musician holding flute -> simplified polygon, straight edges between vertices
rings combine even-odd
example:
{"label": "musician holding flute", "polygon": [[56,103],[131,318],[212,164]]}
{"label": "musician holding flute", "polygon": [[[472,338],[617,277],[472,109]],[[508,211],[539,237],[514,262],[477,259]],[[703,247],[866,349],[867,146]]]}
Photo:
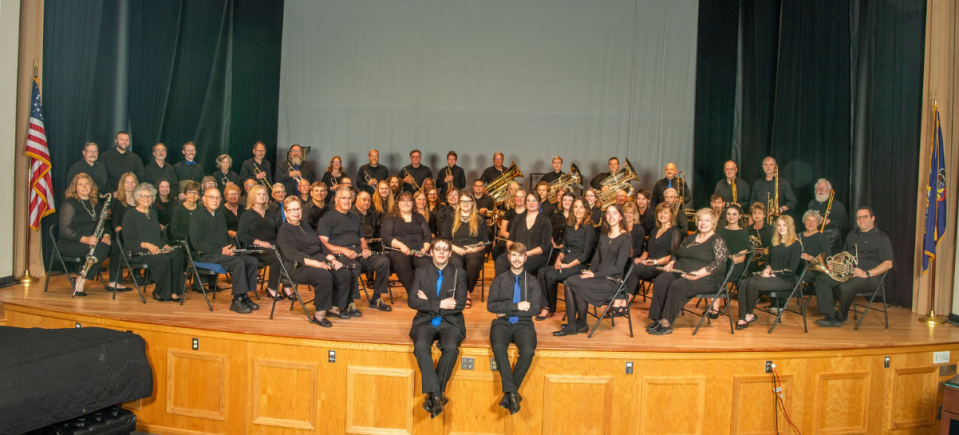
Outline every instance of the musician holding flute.
{"label": "musician holding flute", "polygon": [[[111,245],[112,233],[108,222],[103,222],[103,231],[101,239],[94,236],[102,214],[105,221],[103,210],[103,200],[99,198],[97,186],[93,179],[87,173],[78,173],[66,190],[64,203],[59,207],[59,231],[58,248],[63,256],[83,257],[87,255],[94,246],[93,252],[96,262],[89,270],[86,275],[77,277],[75,296],[85,296],[84,287],[86,281],[94,279],[100,272],[100,264],[109,256],[111,265],[120,265],[120,252]],[[118,286],[117,277],[117,268],[109,267],[109,287]]]}
{"label": "musician holding flute", "polygon": [[182,250],[173,248],[165,242],[156,210],[150,209],[157,193],[154,187],[148,183],[141,183],[133,190],[133,196],[137,203],[136,207],[124,214],[122,225],[125,245],[132,255],[137,255],[136,262],[149,264],[149,273],[156,284],[153,291],[153,298],[159,302],[179,301],[184,289],[185,281],[184,256]]}
{"label": "musician holding flute", "polygon": [[739,330],[748,328],[750,324],[756,321],[757,317],[754,313],[761,291],[790,291],[795,285],[798,278],[796,273],[799,266],[803,251],[795,230],[795,225],[792,217],[785,215],[775,219],[775,232],[769,252],[765,268],[756,275],[746,277],[739,282],[739,320],[735,328]]}
{"label": "musician holding flute", "polygon": [[443,237],[451,241],[453,253],[450,262],[457,268],[467,270],[467,285],[468,293],[466,303],[466,308],[471,308],[471,299],[469,295],[473,290],[478,280],[485,261],[485,246],[489,243],[488,230],[485,220],[475,209],[475,200],[468,194],[461,194],[453,214],[445,220],[440,233]]}

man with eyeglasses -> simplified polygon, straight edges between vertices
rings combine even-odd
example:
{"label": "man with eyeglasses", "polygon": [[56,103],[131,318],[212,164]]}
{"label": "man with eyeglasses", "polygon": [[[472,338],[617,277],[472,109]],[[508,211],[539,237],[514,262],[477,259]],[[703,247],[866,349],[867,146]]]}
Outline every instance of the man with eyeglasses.
{"label": "man with eyeglasses", "polygon": [[271,195],[272,201],[268,204],[268,209],[273,215],[278,229],[285,221],[285,213],[284,208],[282,205],[286,197],[286,189],[284,184],[278,182],[272,185]]}
{"label": "man with eyeglasses", "polygon": [[254,156],[252,158],[245,160],[242,164],[239,176],[239,180],[244,180],[244,185],[247,180],[252,180],[256,183],[262,183],[262,180],[266,180],[269,184],[273,183],[272,165],[270,161],[265,159],[266,151],[265,143],[261,141],[257,141],[254,145],[253,152]]}
{"label": "man with eyeglasses", "polygon": [[317,225],[317,233],[321,240],[332,253],[341,256],[340,261],[348,265],[356,265],[357,269],[351,270],[354,274],[352,295],[358,298],[357,281],[360,273],[374,273],[374,290],[368,307],[386,312],[392,311],[392,308],[381,299],[381,295],[387,292],[388,280],[390,272],[390,261],[385,255],[372,255],[363,232],[360,217],[350,211],[352,204],[352,193],[350,189],[341,187],[334,193],[334,208],[322,216]]}
{"label": "man with eyeglasses", "polygon": [[84,173],[88,175],[93,179],[98,191],[101,195],[116,190],[116,185],[110,188],[108,173],[106,167],[103,163],[98,161],[98,144],[91,142],[87,142],[84,146],[82,152],[83,158],[69,167],[66,180],[71,183],[78,173]]}
{"label": "man with eyeglasses", "polygon": [[481,216],[485,217],[487,212],[495,206],[493,199],[488,195],[486,194],[485,183],[480,179],[478,179],[473,181],[473,197],[476,202],[475,205],[477,211]]}
{"label": "man with eyeglasses", "polygon": [[178,191],[178,181],[175,170],[172,165],[166,163],[167,151],[165,144],[161,143],[156,143],[153,148],[153,155],[155,160],[146,165],[144,181],[158,188],[160,181],[168,181],[171,189],[170,196],[179,198]]}
{"label": "man with eyeglasses", "polygon": [[[416,270],[408,301],[409,307],[416,310],[409,335],[414,344],[414,354],[421,373],[422,383],[421,390],[426,396],[423,407],[434,418],[441,413],[448,400],[444,393],[457,359],[460,345],[465,337],[466,329],[462,312],[466,303],[468,289],[465,271],[456,267],[449,262],[452,252],[451,242],[447,238],[439,237],[434,240],[431,248],[432,262]],[[432,355],[432,346],[435,341],[442,353],[438,363],[434,366]]]}
{"label": "man with eyeglasses", "polygon": [[[842,284],[823,273],[816,278],[815,286],[819,313],[826,316],[816,322],[819,327],[841,327],[848,317],[848,311],[854,300],[856,293],[874,290],[880,285],[884,273],[893,268],[893,253],[889,237],[875,227],[875,216],[871,207],[861,206],[856,211],[858,230],[848,233],[843,250],[858,258],[858,267],[854,269],[852,278]],[[838,286],[840,305],[838,313],[834,307],[834,291]]]}
{"label": "man with eyeglasses", "polygon": [[404,184],[402,190],[408,192],[413,193],[422,188],[424,179],[433,177],[431,169],[427,166],[421,164],[422,156],[420,150],[413,150],[410,154],[410,158],[411,164],[403,168],[398,175]]}
{"label": "man with eyeglasses", "polygon": [[504,154],[497,150],[493,155],[493,165],[485,169],[480,178],[485,185],[487,185],[501,176],[505,169],[504,166]]}
{"label": "man with eyeglasses", "polygon": [[191,217],[189,229],[190,233],[190,243],[197,252],[195,259],[199,262],[218,264],[228,271],[232,278],[232,287],[233,299],[230,310],[242,314],[246,314],[260,307],[249,299],[248,292],[256,292],[256,283],[258,263],[256,258],[246,255],[237,255],[232,252],[233,246],[227,232],[227,223],[223,212],[219,210],[221,198],[219,190],[215,188],[209,188],[204,191],[202,198],[202,207],[198,207]]}
{"label": "man with eyeglasses", "polygon": [[303,149],[299,144],[293,144],[288,152],[288,160],[281,162],[276,169],[276,183],[285,185],[285,192],[297,192],[298,182],[299,177],[306,180],[311,184],[316,181],[316,177],[312,162],[306,161]]}

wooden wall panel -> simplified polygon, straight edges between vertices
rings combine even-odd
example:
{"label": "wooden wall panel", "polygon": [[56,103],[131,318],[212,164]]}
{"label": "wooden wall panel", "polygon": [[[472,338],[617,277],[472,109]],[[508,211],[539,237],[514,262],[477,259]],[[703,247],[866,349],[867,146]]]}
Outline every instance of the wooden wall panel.
{"label": "wooden wall panel", "polygon": [[169,351],[167,361],[166,413],[217,420],[224,420],[225,401],[226,365],[224,356],[220,355],[179,351]]}
{"label": "wooden wall panel", "polygon": [[924,427],[935,425],[937,410],[938,369],[935,365],[927,367],[919,367],[895,369],[893,374],[894,378],[891,397],[892,402],[889,415],[890,429],[902,429]]}
{"label": "wooden wall panel", "polygon": [[820,374],[817,387],[815,426],[819,434],[849,434],[864,433],[868,431],[869,406],[870,402],[870,372],[847,372],[845,373],[830,373]]}
{"label": "wooden wall panel", "polygon": [[252,395],[250,399],[252,406],[252,424],[312,430],[316,430],[317,400],[317,368],[316,364],[264,359],[254,359],[253,364]]}
{"label": "wooden wall panel", "polygon": [[702,376],[672,376],[668,377],[643,377],[643,411],[640,417],[640,434],[656,435],[663,434],[702,434],[704,430],[706,395],[706,378]]}
{"label": "wooden wall panel", "polygon": [[[512,433],[510,425],[511,419],[508,410],[499,407],[498,402],[503,397],[501,379],[497,372],[490,371],[488,359],[483,366],[483,359],[477,359],[475,371],[457,370],[448,384],[446,395],[450,397],[463,398],[469,398],[465,400],[450,401],[444,409],[443,417],[444,425],[444,433],[452,435],[478,434],[501,435],[508,435]],[[524,400],[520,407],[527,404]]]}
{"label": "wooden wall panel", "polygon": [[543,392],[543,434],[592,434],[601,435],[610,433],[611,426],[612,392],[611,377],[564,375],[547,375]]}
{"label": "wooden wall panel", "polygon": [[[786,431],[788,424],[785,418],[780,418],[775,415],[775,399],[770,393],[775,387],[768,374],[763,376],[735,376],[733,381],[732,410],[732,421],[731,434],[746,435],[762,435],[775,434]],[[783,398],[788,413],[793,414],[796,409],[794,397],[799,397],[793,391],[792,375],[780,377],[781,387],[784,391],[790,393],[788,399]],[[767,406],[762,406],[764,401]],[[776,425],[778,421],[778,430]]]}
{"label": "wooden wall panel", "polygon": [[413,418],[410,411],[413,407],[414,371],[401,369],[384,369],[377,367],[362,367],[350,366],[347,371],[346,400],[346,434],[396,434],[411,435],[413,431]]}

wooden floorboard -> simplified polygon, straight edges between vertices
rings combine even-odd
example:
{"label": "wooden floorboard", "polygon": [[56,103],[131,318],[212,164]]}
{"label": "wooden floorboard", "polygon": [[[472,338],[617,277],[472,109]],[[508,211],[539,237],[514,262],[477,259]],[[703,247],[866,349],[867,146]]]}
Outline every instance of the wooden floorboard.
{"label": "wooden floorboard", "polygon": [[[930,327],[917,321],[917,315],[904,308],[890,307],[890,329],[884,329],[881,312],[870,312],[859,331],[854,331],[852,319],[840,328],[821,328],[815,325],[816,318],[815,299],[809,308],[809,333],[803,333],[801,315],[787,312],[782,323],[771,335],[766,333],[775,317],[757,309],[759,320],[747,329],[730,334],[728,319],[723,317],[702,328],[696,336],[690,335],[700,317],[688,314],[677,321],[672,335],[652,336],[645,333],[649,304],[638,297],[632,308],[634,338],[629,338],[626,318],[617,318],[613,328],[607,318],[590,340],[584,334],[568,337],[554,337],[551,333],[561,327],[562,312],[536,325],[539,350],[586,350],[664,352],[749,352],[830,350],[959,343],[959,328],[949,325]],[[366,308],[365,298],[359,305],[364,317],[347,320],[331,319],[335,327],[327,329],[309,324],[298,304],[291,312],[289,300],[279,302],[274,320],[269,319],[271,300],[261,296],[259,310],[245,316],[229,311],[229,295],[223,292],[213,301],[214,311],[209,312],[201,294],[190,292],[184,305],[156,302],[146,293],[147,304],[142,304],[136,292],[119,293],[115,301],[98,285],[89,285],[86,298],[71,298],[66,277],[57,275],[51,279],[49,292],[43,293],[43,285],[13,286],[0,290],[0,301],[15,305],[129,321],[230,332],[365,343],[411,345],[408,333],[414,311],[407,306],[405,291],[400,287],[393,287],[395,300],[393,312],[385,313]],[[473,307],[465,312],[468,332],[463,347],[489,347],[489,326],[494,315],[488,312],[477,287],[473,294]],[[313,295],[302,286],[304,299],[310,300]],[[492,263],[487,263],[487,277],[492,277]],[[732,309],[735,316],[738,306],[734,300]],[[699,312],[692,302],[686,307]],[[593,325],[597,319],[591,318],[588,324]]]}

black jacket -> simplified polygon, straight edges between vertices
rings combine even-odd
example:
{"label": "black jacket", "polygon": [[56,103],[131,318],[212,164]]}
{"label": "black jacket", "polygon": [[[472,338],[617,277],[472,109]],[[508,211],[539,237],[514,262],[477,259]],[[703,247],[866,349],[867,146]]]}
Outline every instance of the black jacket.
{"label": "black jacket", "polygon": [[[413,284],[408,299],[409,306],[417,311],[412,323],[410,334],[422,325],[429,324],[434,317],[441,316],[444,320],[458,328],[465,337],[466,331],[464,319],[462,313],[468,293],[466,271],[459,269],[448,262],[443,272],[444,277],[439,296],[436,291],[436,283],[438,276],[438,269],[434,263],[430,264],[415,271]],[[439,308],[441,300],[451,296],[455,297],[456,307],[448,310]],[[427,300],[420,299],[416,293],[421,290],[427,296]]]}

